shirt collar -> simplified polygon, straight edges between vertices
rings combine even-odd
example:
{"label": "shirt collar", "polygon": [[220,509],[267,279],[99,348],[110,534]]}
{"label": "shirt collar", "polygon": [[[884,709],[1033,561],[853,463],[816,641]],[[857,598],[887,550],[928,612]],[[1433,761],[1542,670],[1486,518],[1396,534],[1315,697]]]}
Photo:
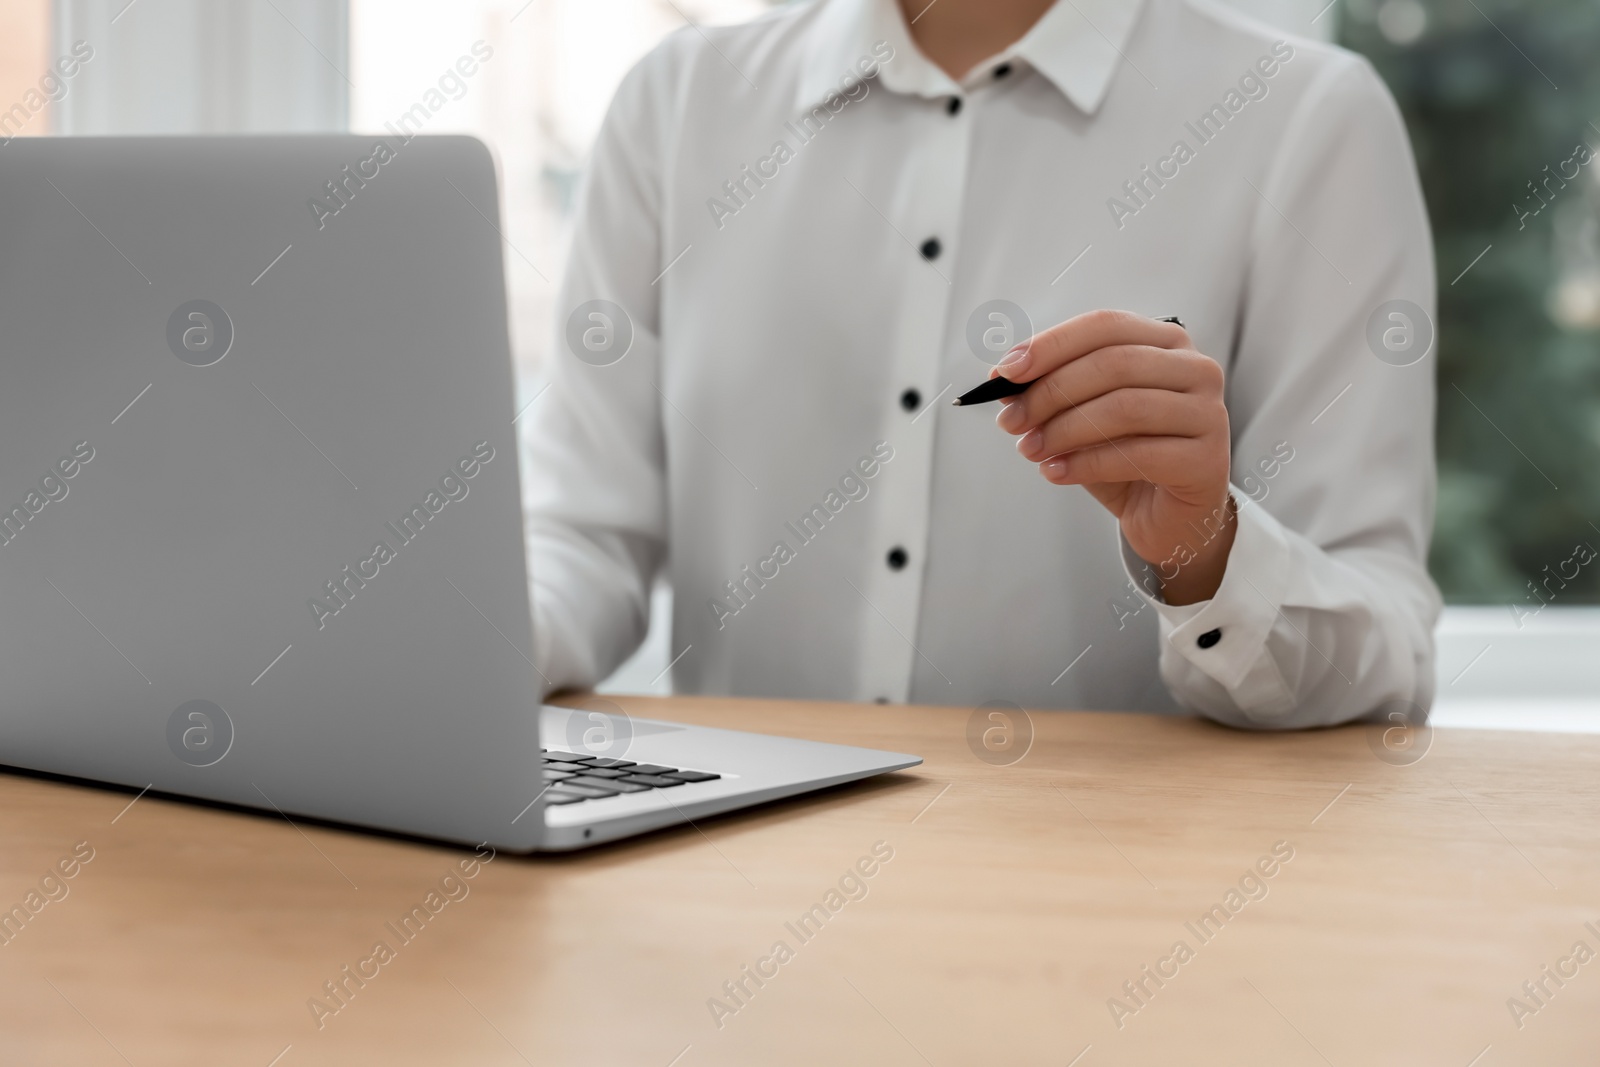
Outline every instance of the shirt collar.
{"label": "shirt collar", "polygon": [[[917,51],[896,0],[817,0],[820,9],[811,30],[796,105],[804,111],[820,103],[831,92],[845,92],[851,78],[860,78],[862,62],[876,67],[879,84],[893,92],[930,97],[958,95],[980,83],[998,63],[1022,61],[1040,73],[1084,113],[1093,114],[1103,101],[1132,32],[1144,0],[1058,0],[1020,41],[972,71],[963,85],[954,81]],[[893,49],[893,59],[879,63],[884,43]]]}

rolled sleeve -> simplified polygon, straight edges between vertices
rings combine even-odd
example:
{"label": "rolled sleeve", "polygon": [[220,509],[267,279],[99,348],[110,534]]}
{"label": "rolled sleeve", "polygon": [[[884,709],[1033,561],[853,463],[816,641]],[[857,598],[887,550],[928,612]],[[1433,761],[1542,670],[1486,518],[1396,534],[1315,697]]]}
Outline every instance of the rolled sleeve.
{"label": "rolled sleeve", "polygon": [[1424,716],[1432,698],[1433,627],[1440,599],[1425,567],[1433,504],[1433,366],[1426,349],[1410,362],[1382,360],[1367,338],[1368,324],[1396,304],[1431,324],[1435,290],[1427,219],[1400,115],[1370,65],[1342,55],[1310,87],[1274,163],[1259,180],[1250,273],[1238,338],[1225,360],[1233,474],[1239,522],[1222,582],[1212,600],[1181,608],[1159,602],[1159,581],[1139,580],[1143,564],[1123,553],[1137,588],[1158,607],[1161,678],[1178,704],[1242,728],[1279,729],[1326,725],[1403,711],[1409,722]]}
{"label": "rolled sleeve", "polygon": [[[1268,639],[1282,618],[1281,606],[1289,583],[1290,549],[1280,523],[1236,489],[1232,494],[1238,505],[1235,537],[1222,582],[1213,598],[1190,605],[1171,605],[1161,598],[1159,576],[1123,539],[1121,549],[1125,569],[1138,594],[1155,608],[1159,621],[1161,674],[1180,699],[1214,715],[1237,711],[1264,725],[1289,713],[1294,705],[1294,695],[1269,652]],[[1218,635],[1201,643],[1203,635]]]}

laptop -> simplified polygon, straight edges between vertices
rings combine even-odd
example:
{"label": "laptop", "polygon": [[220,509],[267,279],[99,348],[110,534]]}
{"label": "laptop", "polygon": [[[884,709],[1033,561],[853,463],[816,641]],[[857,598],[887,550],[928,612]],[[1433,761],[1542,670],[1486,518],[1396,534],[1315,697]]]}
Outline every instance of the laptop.
{"label": "laptop", "polygon": [[0,299],[5,375],[0,404],[0,765],[517,853],[573,849],[919,764],[917,756],[629,717],[597,696],[576,709],[540,706],[522,528],[519,457],[494,163],[482,143],[465,137],[286,136],[282,137],[14,139],[0,149]]}

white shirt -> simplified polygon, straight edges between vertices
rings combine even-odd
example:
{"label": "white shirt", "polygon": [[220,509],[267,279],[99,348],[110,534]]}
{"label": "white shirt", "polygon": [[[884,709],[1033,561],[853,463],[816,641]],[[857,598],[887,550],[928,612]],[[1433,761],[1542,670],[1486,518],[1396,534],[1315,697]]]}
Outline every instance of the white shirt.
{"label": "white shirt", "polygon": [[[677,692],[870,701],[1198,711],[1237,726],[1291,727],[1428,709],[1438,595],[1424,568],[1434,497],[1431,317],[1435,294],[1429,230],[1404,126],[1390,96],[1365,60],[1334,47],[1279,35],[1202,0],[1075,0],[1057,5],[1018,43],[956,84],[918,53],[892,0],[822,0],[729,28],[684,29],[647,56],[621,85],[593,154],[559,312],[551,389],[530,410],[526,508],[538,664],[553,685],[593,685],[635,649],[646,627],[649,586],[663,566],[674,590],[673,679]],[[1036,331],[1097,307],[1181,317],[1197,346],[1226,368],[1238,529],[1220,589],[1208,602],[1169,607],[1107,512],[1081,488],[1049,485],[994,424],[995,407],[950,407],[1027,328],[988,301],[1017,305]],[[1382,305],[1400,299],[1422,308],[1392,319]]]}

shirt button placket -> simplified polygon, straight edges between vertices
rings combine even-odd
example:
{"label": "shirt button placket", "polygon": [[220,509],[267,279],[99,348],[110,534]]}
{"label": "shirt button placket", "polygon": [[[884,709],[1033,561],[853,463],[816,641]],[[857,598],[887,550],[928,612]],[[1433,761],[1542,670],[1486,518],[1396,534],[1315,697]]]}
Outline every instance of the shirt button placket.
{"label": "shirt button placket", "polygon": [[[892,310],[890,382],[896,382],[885,437],[895,451],[873,489],[879,500],[875,527],[866,543],[875,561],[862,575],[863,648],[859,681],[861,699],[907,700],[918,657],[910,643],[916,640],[927,539],[937,413],[926,410],[927,398],[937,396],[945,382],[939,380],[948,339],[945,334],[953,293],[955,247],[952,243],[960,227],[971,123],[951,120],[968,111],[960,96],[903,99],[896,104],[916,113],[912,121],[926,126],[913,141],[913,150],[894,162],[900,171],[920,176],[910,187],[917,191],[890,217],[893,227],[911,240],[899,285],[905,301]],[[887,239],[899,243],[902,237],[889,231]]]}

